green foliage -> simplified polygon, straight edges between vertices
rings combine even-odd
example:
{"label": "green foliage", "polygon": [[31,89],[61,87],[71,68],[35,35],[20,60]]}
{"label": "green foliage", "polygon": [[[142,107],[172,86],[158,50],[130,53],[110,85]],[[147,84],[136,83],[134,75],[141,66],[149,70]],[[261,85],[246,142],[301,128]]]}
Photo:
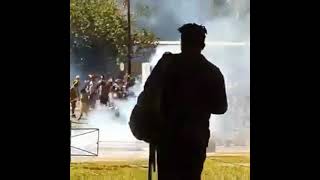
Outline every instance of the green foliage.
{"label": "green foliage", "polygon": [[[71,40],[72,38],[71,46],[76,47],[84,47],[97,48],[110,47],[114,51],[115,51],[120,61],[125,61],[128,50],[127,43],[128,45],[128,23],[125,8],[120,7],[116,0],[70,0],[70,16]],[[140,29],[134,26],[135,22],[132,16],[131,24],[132,40],[138,49],[151,47],[155,47],[157,44],[157,38],[153,33],[146,29]]]}

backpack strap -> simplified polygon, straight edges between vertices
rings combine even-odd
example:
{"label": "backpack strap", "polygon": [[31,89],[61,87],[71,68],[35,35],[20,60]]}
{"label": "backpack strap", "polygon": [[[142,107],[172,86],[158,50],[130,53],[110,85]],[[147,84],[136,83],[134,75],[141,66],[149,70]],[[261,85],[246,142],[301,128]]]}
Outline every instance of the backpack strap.
{"label": "backpack strap", "polygon": [[[177,56],[176,54],[173,54],[169,52],[166,52],[161,59],[162,59],[160,63],[160,68],[161,74],[160,74],[162,78],[161,81],[161,86],[163,87],[160,87],[162,92],[161,93],[161,97],[167,84],[166,82],[169,80],[170,80],[170,76],[173,69],[172,68],[172,67],[176,60]],[[156,156],[156,149],[157,151],[156,144],[150,143],[149,144],[149,156],[148,175],[148,180],[152,180],[152,172],[155,172],[156,170],[156,165],[158,161],[157,157]]]}
{"label": "backpack strap", "polygon": [[149,157],[148,172],[148,180],[152,180],[152,172],[155,172],[156,170],[156,149],[154,144],[150,143],[149,146]]}

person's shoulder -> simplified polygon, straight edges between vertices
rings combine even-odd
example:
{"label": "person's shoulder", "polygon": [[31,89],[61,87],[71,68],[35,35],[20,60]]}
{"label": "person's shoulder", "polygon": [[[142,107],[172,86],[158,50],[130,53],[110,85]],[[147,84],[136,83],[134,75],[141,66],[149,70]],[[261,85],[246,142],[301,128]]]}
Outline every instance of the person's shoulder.
{"label": "person's shoulder", "polygon": [[212,63],[203,56],[203,61],[202,61],[204,66],[206,66],[210,72],[217,73],[221,73],[220,69],[216,65]]}
{"label": "person's shoulder", "polygon": [[164,52],[161,59],[171,59],[175,54],[172,53],[168,51],[166,52]]}
{"label": "person's shoulder", "polygon": [[161,66],[166,66],[167,63],[172,61],[172,59],[175,59],[176,54],[174,54],[170,52],[167,51],[166,53],[165,51],[160,59],[157,64],[159,64]]}
{"label": "person's shoulder", "polygon": [[211,79],[212,77],[215,80],[219,80],[219,81],[224,79],[224,77],[219,67],[209,61],[205,58],[204,59],[203,64],[206,68],[206,71],[204,71],[208,74],[206,76]]}

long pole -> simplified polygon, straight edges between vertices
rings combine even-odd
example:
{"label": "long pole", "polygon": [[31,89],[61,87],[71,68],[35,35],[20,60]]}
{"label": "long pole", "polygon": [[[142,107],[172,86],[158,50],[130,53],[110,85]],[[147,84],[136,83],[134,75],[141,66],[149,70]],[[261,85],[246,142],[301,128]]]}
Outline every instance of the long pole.
{"label": "long pole", "polygon": [[130,47],[132,47],[131,40],[131,22],[130,18],[131,20],[130,15],[130,0],[127,0],[127,9],[128,7],[127,11],[128,15],[127,13],[128,19],[128,54],[127,56],[128,60],[127,58],[128,63],[127,61],[128,66],[128,70],[127,70],[129,75],[131,75],[131,52],[132,48]]}

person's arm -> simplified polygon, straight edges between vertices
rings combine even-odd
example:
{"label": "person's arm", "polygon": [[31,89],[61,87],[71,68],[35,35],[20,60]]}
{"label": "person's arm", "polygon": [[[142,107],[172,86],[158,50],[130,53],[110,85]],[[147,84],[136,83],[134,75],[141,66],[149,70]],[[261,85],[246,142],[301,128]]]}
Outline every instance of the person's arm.
{"label": "person's arm", "polygon": [[227,111],[228,107],[226,92],[225,85],[224,77],[223,76],[219,69],[218,69],[216,73],[216,75],[214,79],[210,85],[210,89],[212,93],[211,97],[210,95],[210,100],[209,111],[213,114],[223,114]]}

